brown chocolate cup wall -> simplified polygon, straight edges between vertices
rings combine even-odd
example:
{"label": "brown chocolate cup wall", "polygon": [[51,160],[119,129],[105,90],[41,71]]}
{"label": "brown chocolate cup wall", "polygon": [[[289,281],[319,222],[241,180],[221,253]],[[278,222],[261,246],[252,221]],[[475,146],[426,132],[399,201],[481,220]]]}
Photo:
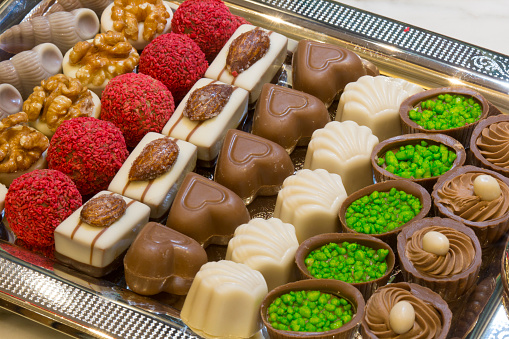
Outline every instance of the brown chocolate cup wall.
{"label": "brown chocolate cup wall", "polygon": [[351,283],[351,285],[358,289],[366,300],[373,294],[376,289],[387,284],[395,264],[395,256],[394,252],[389,245],[380,240],[365,234],[343,233],[327,233],[312,237],[304,241],[299,247],[295,255],[295,261],[297,265],[301,279],[316,279],[309,272],[305,264],[305,260],[310,252],[324,245],[331,243],[355,242],[357,244],[371,248],[375,250],[382,249],[386,249],[390,251],[386,258],[387,266],[387,271],[385,275],[380,278],[368,282],[358,283]]}
{"label": "brown chocolate cup wall", "polygon": [[[416,283],[422,286],[428,287],[447,301],[454,301],[468,291],[476,282],[478,274],[480,269],[482,253],[480,243],[472,229],[465,226],[461,223],[452,219],[435,217],[436,218],[427,218],[412,222],[399,234],[397,249],[402,271],[405,281]],[[476,254],[471,264],[468,269],[461,273],[450,277],[437,278],[418,271],[406,255],[406,245],[409,238],[417,231],[430,226],[441,226],[454,229],[467,235],[472,241]]]}
{"label": "brown chocolate cup wall", "polygon": [[438,189],[444,185],[444,183],[461,174],[472,172],[479,172],[490,175],[502,181],[509,186],[509,179],[500,174],[493,171],[473,166],[463,166],[449,171],[440,177],[435,186],[432,195],[434,205],[435,215],[452,219],[458,221],[471,228],[475,233],[478,238],[482,248],[484,248],[495,242],[504,236],[505,232],[509,231],[509,210],[503,217],[494,220],[479,222],[473,222],[462,218],[456,215],[444,205],[438,202]]}
{"label": "brown chocolate cup wall", "polygon": [[[492,105],[479,93],[466,87],[455,86],[453,87],[446,87],[427,90],[416,94],[406,99],[401,105],[399,111],[403,134],[418,133],[441,133],[449,136],[461,142],[464,147],[468,148],[472,132],[479,122],[491,115],[500,114],[500,112],[496,107]],[[482,112],[479,120],[473,123],[461,127],[453,128],[446,130],[428,130],[421,127],[409,118],[409,111],[420,104],[422,102],[431,99],[436,99],[439,94],[458,94],[473,98],[481,104],[482,108]]]}
{"label": "brown chocolate cup wall", "polygon": [[[450,171],[453,169],[463,165],[466,159],[466,155],[465,150],[461,143],[453,138],[443,134],[434,134],[418,133],[414,134],[407,134],[395,137],[385,140],[374,147],[371,156],[371,161],[376,182],[383,182],[389,180],[403,179],[378,165],[377,161],[379,157],[384,156],[387,151],[396,149],[402,146],[419,144],[421,141],[425,141],[431,145],[438,145],[442,144],[455,151],[457,156]],[[408,179],[423,186],[430,194],[433,190],[433,187],[437,180],[441,176],[437,176],[429,178],[415,179],[412,178]]]}
{"label": "brown chocolate cup wall", "polygon": [[[393,187],[400,191],[403,191],[416,197],[420,200],[422,207],[421,212],[416,215],[412,220],[418,220],[430,215],[431,207],[431,197],[428,191],[418,184],[409,180],[403,179],[399,179],[397,180],[390,180],[371,185],[361,189],[348,196],[341,206],[339,213],[340,222],[342,231],[350,233],[361,234],[348,227],[346,221],[346,210],[353,202],[376,191],[381,192],[388,192]],[[370,234],[370,236],[381,240],[390,245],[393,250],[396,251],[397,236],[408,223],[407,223],[391,231],[379,234]]]}
{"label": "brown chocolate cup wall", "polygon": [[[335,339],[350,338],[356,330],[358,325],[363,317],[365,304],[364,300],[360,292],[355,288],[349,284],[337,280],[321,279],[310,279],[290,283],[280,286],[269,292],[262,302],[260,310],[263,322],[271,339],[305,338],[322,339]],[[355,313],[351,321],[336,329],[325,332],[302,332],[277,330],[273,328],[267,318],[268,309],[272,302],[278,297],[292,291],[302,291],[305,290],[317,290],[325,293],[329,293],[347,299],[352,305]]]}

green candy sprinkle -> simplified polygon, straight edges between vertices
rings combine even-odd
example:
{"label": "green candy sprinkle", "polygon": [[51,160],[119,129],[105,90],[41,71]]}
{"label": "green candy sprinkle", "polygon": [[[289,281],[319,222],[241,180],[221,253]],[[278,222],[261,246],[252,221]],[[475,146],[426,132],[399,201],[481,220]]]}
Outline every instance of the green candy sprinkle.
{"label": "green candy sprinkle", "polygon": [[[334,295],[317,291],[293,291],[279,297],[272,302],[268,309],[267,317],[272,327],[279,330],[305,332],[323,332],[339,328],[348,322],[353,318],[354,314],[352,310],[352,306],[348,300]],[[293,301],[289,304],[285,305],[283,301]],[[282,306],[287,306],[283,310]],[[300,305],[307,304],[304,306]]]}

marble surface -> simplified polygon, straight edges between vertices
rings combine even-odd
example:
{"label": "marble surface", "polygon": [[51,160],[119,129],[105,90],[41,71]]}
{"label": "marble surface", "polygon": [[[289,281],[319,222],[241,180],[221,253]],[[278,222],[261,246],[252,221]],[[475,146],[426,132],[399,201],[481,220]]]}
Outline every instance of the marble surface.
{"label": "marble surface", "polygon": [[[505,0],[419,0],[344,0],[339,2],[356,7],[423,28],[460,40],[504,54],[509,55],[509,45],[506,35],[509,30],[509,2]],[[2,338],[19,339],[60,339],[69,338],[69,336],[33,322],[8,311],[0,310],[0,326]]]}

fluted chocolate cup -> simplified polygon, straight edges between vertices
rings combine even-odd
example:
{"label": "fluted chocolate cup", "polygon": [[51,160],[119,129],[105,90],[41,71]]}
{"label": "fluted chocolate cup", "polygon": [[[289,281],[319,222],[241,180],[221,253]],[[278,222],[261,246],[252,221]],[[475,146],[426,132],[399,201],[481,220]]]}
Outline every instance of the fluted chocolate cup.
{"label": "fluted chocolate cup", "polygon": [[[410,221],[422,219],[430,214],[431,206],[431,197],[429,192],[420,185],[409,180],[403,179],[399,179],[397,180],[391,180],[378,183],[365,187],[355,192],[347,197],[341,206],[339,212],[339,217],[342,231],[350,233],[361,234],[348,226],[346,220],[346,212],[349,206],[355,201],[365,196],[368,196],[375,191],[382,192],[389,192],[393,187],[399,191],[403,191],[416,197],[420,200],[422,206],[421,211]],[[377,234],[369,234],[373,237],[383,241],[396,250],[397,237],[399,233],[409,223],[406,223],[391,231]]]}
{"label": "fluted chocolate cup", "polygon": [[[364,299],[359,291],[354,287],[349,284],[337,280],[321,279],[312,279],[308,280],[302,280],[279,286],[268,293],[262,302],[260,310],[263,322],[271,339],[307,338],[320,339],[334,339],[351,338],[362,318],[365,305]],[[322,332],[310,332],[288,331],[280,330],[273,328],[268,318],[268,309],[273,301],[277,298],[292,291],[319,291],[323,293],[328,293],[347,300],[351,303],[355,313],[351,320],[338,329]]]}
{"label": "fluted chocolate cup", "polygon": [[505,244],[502,258],[501,259],[501,278],[504,291],[503,295],[505,302],[503,303],[507,313],[508,311],[509,313],[509,239],[508,239]]}
{"label": "fluted chocolate cup", "polygon": [[[407,98],[400,106],[399,111],[403,134],[420,133],[439,133],[447,135],[461,142],[464,148],[468,148],[472,132],[479,122],[491,115],[502,113],[479,93],[469,88],[457,86],[449,87],[436,88],[420,92]],[[482,109],[481,115],[477,121],[463,126],[444,130],[431,130],[424,128],[409,118],[409,112],[416,107],[420,106],[420,103],[429,100],[436,100],[440,94],[462,95],[467,98],[472,98],[481,105]]]}
{"label": "fluted chocolate cup", "polygon": [[[463,165],[466,159],[466,153],[464,148],[460,142],[453,138],[444,134],[437,134],[418,133],[414,134],[406,134],[387,139],[375,146],[371,155],[371,161],[376,182],[382,182],[392,180],[402,179],[403,178],[386,170],[384,166],[378,165],[378,158],[385,156],[386,152],[393,150],[399,150],[399,147],[409,145],[416,145],[423,141],[427,142],[430,145],[438,145],[442,144],[456,153],[456,157],[449,171]],[[434,176],[429,178],[409,178],[407,179],[422,186],[431,193],[434,185],[440,176]]]}
{"label": "fluted chocolate cup", "polygon": [[[426,218],[412,222],[399,234],[397,247],[403,275],[405,281],[415,283],[429,288],[440,295],[443,299],[449,302],[456,300],[464,294],[476,283],[478,274],[480,269],[482,253],[479,241],[473,230],[459,222],[448,218],[443,218],[435,217],[433,218]],[[467,242],[463,242],[459,239],[449,238],[450,246],[451,260],[455,260],[459,254],[466,254],[460,252],[462,247],[471,250],[475,253],[469,266],[458,274],[441,276],[429,274],[418,269],[408,255],[409,251],[408,244],[411,238],[418,232],[427,229],[432,230],[433,225],[449,229],[450,233],[457,231],[468,237],[471,241],[471,248]],[[433,258],[435,259],[431,265],[438,266],[438,258]],[[431,253],[430,258],[435,257]],[[449,263],[443,265],[449,265]]]}
{"label": "fluted chocolate cup", "polygon": [[387,249],[389,253],[386,258],[387,267],[387,271],[382,277],[366,282],[349,284],[357,288],[362,294],[366,301],[377,288],[387,283],[394,268],[395,262],[395,256],[394,252],[389,245],[382,241],[368,235],[356,233],[325,233],[310,238],[301,243],[296,252],[295,256],[295,260],[299,273],[301,279],[312,279],[317,280],[309,271],[306,266],[305,261],[307,257],[312,251],[330,243],[342,244],[344,242],[355,243],[375,250],[382,249]]}

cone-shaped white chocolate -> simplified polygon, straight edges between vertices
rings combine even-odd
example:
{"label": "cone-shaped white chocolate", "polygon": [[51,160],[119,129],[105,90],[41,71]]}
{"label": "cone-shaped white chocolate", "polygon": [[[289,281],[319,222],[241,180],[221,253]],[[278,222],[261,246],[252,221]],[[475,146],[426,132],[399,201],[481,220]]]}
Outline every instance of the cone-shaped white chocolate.
{"label": "cone-shaped white chocolate", "polygon": [[329,123],[323,128],[315,131],[308,146],[304,166],[304,168],[313,170],[320,168],[324,169],[331,173],[335,173],[341,176],[345,188],[348,195],[353,193],[358,190],[373,183],[372,165],[370,159],[372,150],[378,143],[378,139],[368,127],[359,125],[352,121],[348,121],[342,122],[334,121]]}
{"label": "cone-shaped white chocolate", "polygon": [[12,114],[18,113],[18,112],[22,111],[23,100],[18,90],[12,85],[7,83],[2,83],[4,84],[0,84],[0,120]]}

